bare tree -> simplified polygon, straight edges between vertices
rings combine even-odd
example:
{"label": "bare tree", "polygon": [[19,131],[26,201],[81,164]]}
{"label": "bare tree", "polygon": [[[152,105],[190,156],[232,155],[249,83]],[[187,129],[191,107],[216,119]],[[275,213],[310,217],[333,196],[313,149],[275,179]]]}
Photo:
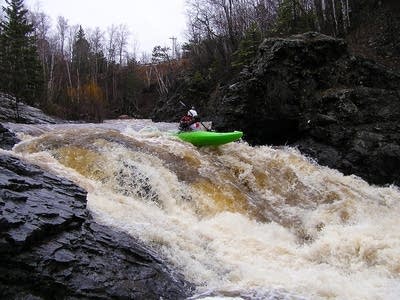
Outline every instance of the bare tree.
{"label": "bare tree", "polygon": [[278,0],[187,0],[188,10],[188,23],[189,37],[194,41],[201,39],[208,38],[226,37],[231,43],[230,47],[235,47],[239,41],[250,27],[257,25],[261,32],[267,32],[275,19],[277,14],[277,10],[281,2]]}
{"label": "bare tree", "polygon": [[107,59],[108,63],[115,63],[116,59],[117,39],[117,26],[113,24],[111,26],[107,28],[107,39],[108,37],[107,46],[107,50],[106,48],[107,54]]}
{"label": "bare tree", "polygon": [[126,53],[126,48],[128,44],[128,38],[130,34],[127,25],[121,24],[117,27],[116,36],[116,43],[118,54],[119,61],[119,65],[122,66],[123,58]]}
{"label": "bare tree", "polygon": [[[50,19],[44,12],[40,11],[39,6],[35,11],[31,11],[29,15],[30,20],[33,25],[35,34],[38,53],[41,61],[43,78],[47,82],[48,90],[52,91],[52,74],[50,74],[54,68],[54,58],[50,48],[48,35],[50,30]],[[51,93],[48,92],[46,100],[51,102]]]}
{"label": "bare tree", "polygon": [[137,41],[134,39],[132,40],[131,41],[130,48],[127,52],[126,54],[127,56],[126,58],[128,62],[133,60],[137,62],[138,58],[139,45]]}
{"label": "bare tree", "polygon": [[67,19],[61,16],[58,16],[57,21],[57,26],[56,26],[60,41],[60,45],[59,49],[62,56],[64,56],[64,47],[66,36],[67,31],[69,26],[68,23]]}
{"label": "bare tree", "polygon": [[68,45],[68,51],[65,53],[66,57],[65,61],[67,70],[69,86],[71,90],[73,87],[71,72],[71,67],[70,65],[72,60],[73,46],[75,42],[77,34],[78,31],[80,26],[79,25],[76,25],[68,27],[68,42],[67,47]]}
{"label": "bare tree", "polygon": [[[116,25],[112,24],[107,30],[108,38],[106,52],[107,50],[107,55],[108,71],[110,72],[111,70],[112,78],[111,76],[112,81],[111,86],[111,103],[115,104],[117,101],[118,96],[117,95],[118,90],[117,87],[117,72],[115,64],[116,60],[117,50],[118,46],[117,42],[118,28]],[[106,93],[108,96],[108,84],[106,87]]]}
{"label": "bare tree", "polygon": [[88,34],[88,39],[90,46],[90,48],[94,55],[93,70],[93,80],[97,83],[98,79],[99,67],[99,57],[103,52],[105,39],[105,35],[103,31],[98,27],[97,26],[94,30],[90,30]]}

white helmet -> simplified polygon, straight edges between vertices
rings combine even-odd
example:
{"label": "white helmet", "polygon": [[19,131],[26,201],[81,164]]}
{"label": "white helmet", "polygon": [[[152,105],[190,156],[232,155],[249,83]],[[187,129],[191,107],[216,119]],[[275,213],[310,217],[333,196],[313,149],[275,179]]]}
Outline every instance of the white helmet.
{"label": "white helmet", "polygon": [[193,108],[189,110],[187,114],[189,116],[196,117],[198,115],[196,111],[195,112],[194,107],[191,107]]}

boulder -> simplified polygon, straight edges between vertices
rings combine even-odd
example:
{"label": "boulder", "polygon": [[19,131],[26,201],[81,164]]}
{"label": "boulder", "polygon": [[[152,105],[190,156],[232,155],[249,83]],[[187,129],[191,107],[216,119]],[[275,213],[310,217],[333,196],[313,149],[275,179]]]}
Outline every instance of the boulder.
{"label": "boulder", "polygon": [[20,141],[18,138],[0,123],[0,148],[7,150],[11,150],[14,145]]}
{"label": "boulder", "polygon": [[37,108],[27,105],[22,102],[18,101],[18,115],[17,112],[17,106],[15,98],[3,93],[0,93],[0,122],[16,122],[28,124],[51,124],[63,122],[57,118],[54,118],[47,115],[41,110]]}
{"label": "boulder", "polygon": [[255,145],[264,144],[277,145],[288,144],[298,147],[301,151],[317,160],[320,164],[335,168],[346,174],[355,174],[375,184],[400,183],[400,133],[400,74],[388,70],[380,65],[368,60],[352,56],[348,51],[344,40],[312,32],[284,38],[267,38],[260,46],[257,58],[230,85],[223,88],[219,95],[210,106],[217,110],[213,122],[217,130],[243,130],[247,141]]}
{"label": "boulder", "polygon": [[125,233],[116,231],[95,222],[86,208],[86,192],[69,181],[62,179],[8,155],[0,155],[0,299],[184,299],[188,297],[191,287],[159,258],[156,253]]}

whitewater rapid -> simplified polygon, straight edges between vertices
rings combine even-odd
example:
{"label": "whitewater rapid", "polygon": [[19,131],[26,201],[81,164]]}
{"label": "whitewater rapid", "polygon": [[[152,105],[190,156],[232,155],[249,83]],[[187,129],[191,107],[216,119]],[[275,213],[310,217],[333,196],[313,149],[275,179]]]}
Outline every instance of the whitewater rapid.
{"label": "whitewater rapid", "polygon": [[154,123],[149,120],[120,120],[96,124],[28,125],[10,124],[6,125],[23,140],[12,149],[12,154],[61,176],[72,180],[89,192],[87,206],[98,222],[128,233],[154,249],[189,281],[197,285],[196,298],[219,295],[226,298],[247,299],[400,299],[400,293],[400,189],[395,186],[380,187],[370,185],[358,177],[346,176],[335,170],[320,166],[310,159],[301,155],[296,149],[287,147],[275,148],[267,146],[252,147],[243,141],[212,148],[197,148],[180,140],[172,134],[177,124]]}

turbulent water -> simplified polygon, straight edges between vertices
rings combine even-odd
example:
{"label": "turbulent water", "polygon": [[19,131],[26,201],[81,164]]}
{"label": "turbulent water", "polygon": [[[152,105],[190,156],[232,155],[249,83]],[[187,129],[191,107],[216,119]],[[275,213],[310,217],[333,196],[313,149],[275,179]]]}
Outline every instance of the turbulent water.
{"label": "turbulent water", "polygon": [[266,299],[400,299],[400,190],[395,186],[383,187],[372,186],[355,176],[343,176],[340,172],[318,165],[292,148],[253,147],[242,141],[214,148],[197,148],[176,138],[172,133],[177,124],[153,123],[149,120],[126,120],[84,125],[6,125],[23,140],[11,150],[16,155],[77,183],[88,191],[88,208],[99,222],[126,232],[157,250],[158,254],[198,287],[192,299],[206,298]]}

